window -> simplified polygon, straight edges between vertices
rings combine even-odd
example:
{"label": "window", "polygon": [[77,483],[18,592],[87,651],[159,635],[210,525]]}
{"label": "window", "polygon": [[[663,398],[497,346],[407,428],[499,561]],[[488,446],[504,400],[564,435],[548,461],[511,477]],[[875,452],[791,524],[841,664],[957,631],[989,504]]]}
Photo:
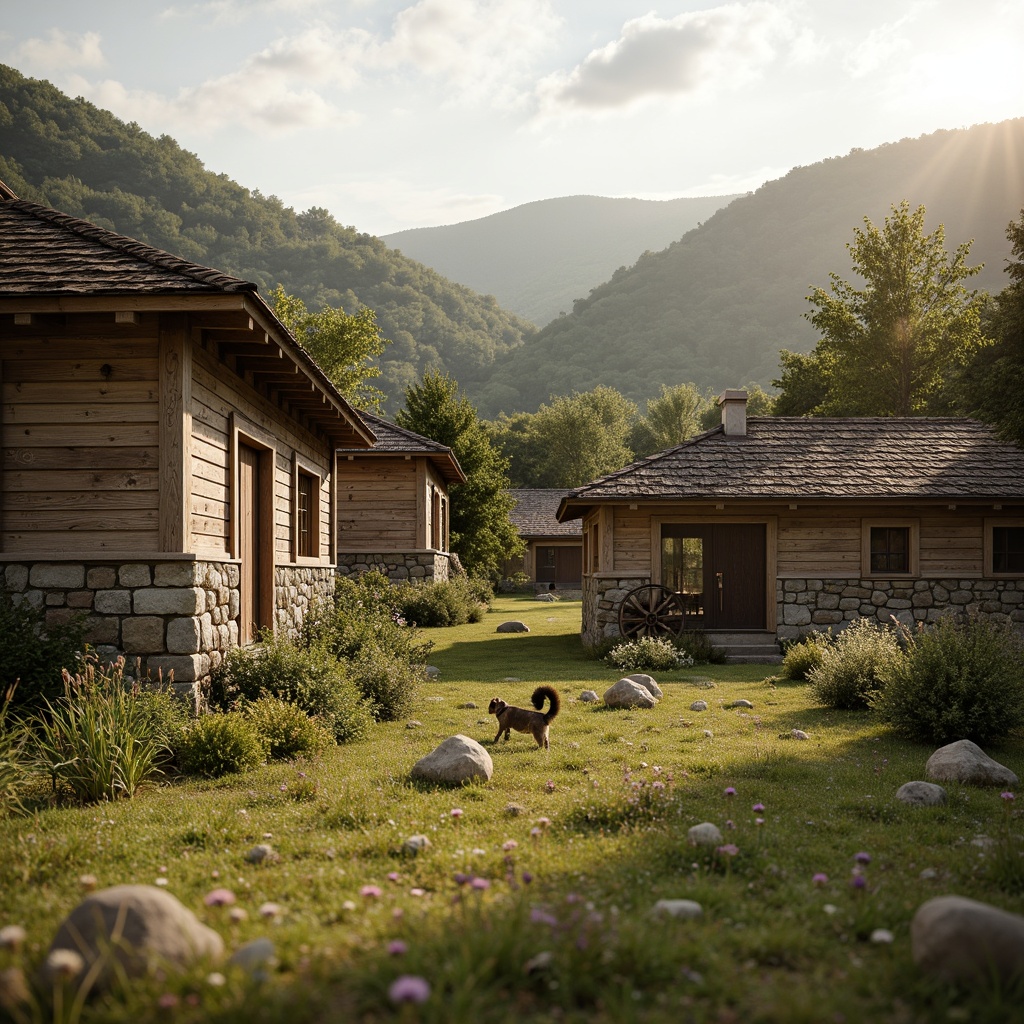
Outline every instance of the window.
{"label": "window", "polygon": [[995,574],[1024,574],[1024,525],[992,525],[991,530],[991,571]]}
{"label": "window", "polygon": [[296,465],[294,477],[294,558],[319,558],[319,508],[320,480],[317,476]]}
{"label": "window", "polygon": [[891,521],[865,520],[862,525],[862,572],[867,577],[915,576],[918,571],[919,528],[916,520]]}
{"label": "window", "polygon": [[547,568],[554,569],[556,564],[555,551],[555,547],[547,547],[543,549],[545,554],[545,565]]}
{"label": "window", "polygon": [[590,533],[591,540],[590,549],[590,571],[594,573],[600,570],[600,554],[599,527],[596,523],[591,526]]}

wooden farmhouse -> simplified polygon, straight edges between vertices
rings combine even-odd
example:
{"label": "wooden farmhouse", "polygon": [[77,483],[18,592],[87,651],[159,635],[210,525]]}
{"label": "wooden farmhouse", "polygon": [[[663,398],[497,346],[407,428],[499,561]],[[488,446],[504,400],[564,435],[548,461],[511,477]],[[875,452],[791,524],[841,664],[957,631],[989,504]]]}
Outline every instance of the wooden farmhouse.
{"label": "wooden farmhouse", "polygon": [[1024,627],[1024,450],[1000,440],[989,426],[963,418],[747,418],[745,391],[726,391],[720,398],[721,426],[566,494],[557,513],[560,521],[583,520],[583,637],[590,642],[617,635],[657,634],[700,628],[735,657],[758,657],[776,650],[776,640],[836,627],[862,616],[907,623],[932,622],[947,612],[976,613]]}
{"label": "wooden farmhouse", "polygon": [[456,556],[449,551],[449,486],[467,482],[452,449],[364,411],[361,417],[377,437],[371,449],[354,446],[338,451],[337,484],[338,573],[347,574],[376,569],[395,579],[447,579]]}
{"label": "wooden farmhouse", "polygon": [[580,592],[582,577],[582,544],[580,523],[574,520],[560,522],[557,517],[559,505],[566,492],[560,489],[535,489],[513,489],[509,491],[515,502],[510,518],[525,546],[525,554],[505,565],[505,575],[510,576],[517,572],[524,572],[532,579],[538,591],[554,590]]}
{"label": "wooden farmhouse", "polygon": [[251,283],[197,265],[36,204],[19,201],[5,187],[0,194],[0,449],[0,567],[7,590],[46,609],[49,621],[85,614],[89,639],[102,653],[141,656],[150,669],[173,670],[176,684],[186,687],[205,681],[230,647],[251,642],[259,628],[294,629],[313,600],[332,594],[337,558],[336,450],[369,449],[375,435],[284,328]]}

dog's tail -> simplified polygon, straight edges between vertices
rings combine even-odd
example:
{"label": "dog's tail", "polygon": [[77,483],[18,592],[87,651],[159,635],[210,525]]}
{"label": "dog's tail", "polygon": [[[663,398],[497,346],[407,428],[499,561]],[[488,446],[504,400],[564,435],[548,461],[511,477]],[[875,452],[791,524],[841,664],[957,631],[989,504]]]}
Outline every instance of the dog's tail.
{"label": "dog's tail", "polygon": [[539,711],[542,707],[546,697],[550,703],[548,711],[543,716],[545,724],[551,721],[558,713],[560,709],[560,700],[558,692],[552,687],[547,685],[537,686],[532,695],[532,702],[534,707]]}

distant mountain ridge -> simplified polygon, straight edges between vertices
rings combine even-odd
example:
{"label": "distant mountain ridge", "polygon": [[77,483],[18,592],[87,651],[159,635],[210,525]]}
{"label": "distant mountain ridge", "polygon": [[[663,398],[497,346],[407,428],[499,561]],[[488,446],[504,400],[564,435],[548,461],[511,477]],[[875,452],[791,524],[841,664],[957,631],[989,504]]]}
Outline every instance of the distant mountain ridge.
{"label": "distant mountain ridge", "polygon": [[972,285],[996,293],[1008,283],[1002,269],[1011,251],[1004,230],[1024,209],[1024,117],[1009,121],[929,134],[801,167],[728,205],[662,252],[644,254],[631,268],[621,270],[514,351],[498,357],[485,378],[474,381],[471,394],[484,415],[535,409],[552,396],[609,384],[637,402],[658,393],[661,385],[689,381],[717,390],[754,381],[764,384],[779,376],[778,350],[810,351],[817,339],[811,325],[802,317],[811,285],[828,287],[830,271],[848,280],[853,276],[847,245],[866,217],[879,226],[893,205],[906,198],[914,208],[925,205],[928,232],[944,223],[947,250],[974,238],[969,264],[986,264]]}
{"label": "distant mountain ridge", "polygon": [[633,264],[644,251],[660,251],[734,199],[735,195],[655,200],[581,195],[534,201],[482,218],[445,226],[408,229],[382,236],[387,245],[482,294],[493,294],[502,306],[542,326],[571,308],[574,301],[587,295],[597,282],[607,280],[620,266]]}

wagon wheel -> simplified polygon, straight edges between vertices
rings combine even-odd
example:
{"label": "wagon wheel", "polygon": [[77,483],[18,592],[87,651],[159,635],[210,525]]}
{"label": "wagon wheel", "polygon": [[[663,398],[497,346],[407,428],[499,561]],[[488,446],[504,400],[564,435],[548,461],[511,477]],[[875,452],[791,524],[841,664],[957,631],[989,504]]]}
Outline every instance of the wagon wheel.
{"label": "wagon wheel", "polygon": [[626,638],[676,636],[682,632],[684,623],[684,609],[682,601],[678,594],[662,586],[649,585],[636,588],[627,593],[620,605],[618,619],[620,634]]}

